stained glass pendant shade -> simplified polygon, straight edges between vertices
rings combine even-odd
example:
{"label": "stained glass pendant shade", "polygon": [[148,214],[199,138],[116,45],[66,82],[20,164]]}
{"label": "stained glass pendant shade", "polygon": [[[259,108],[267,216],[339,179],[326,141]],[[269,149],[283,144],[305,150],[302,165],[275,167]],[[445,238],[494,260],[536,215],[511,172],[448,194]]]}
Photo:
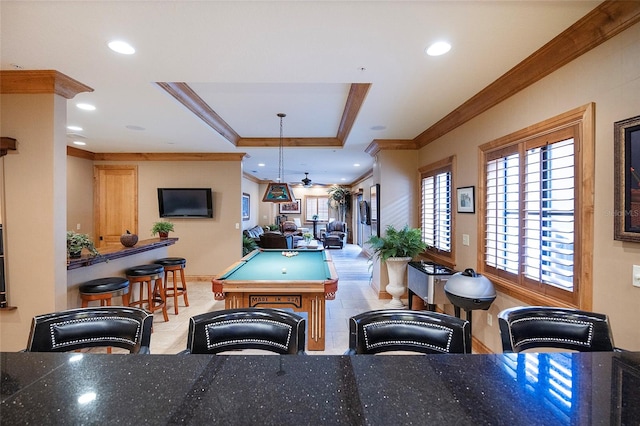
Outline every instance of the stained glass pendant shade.
{"label": "stained glass pendant shade", "polygon": [[283,161],[283,119],[287,115],[283,113],[278,113],[277,115],[280,119],[280,129],[279,152],[279,167],[278,182],[269,182],[262,201],[264,202],[283,203],[288,203],[293,201],[293,193],[288,184],[284,182],[283,175],[284,168]]}

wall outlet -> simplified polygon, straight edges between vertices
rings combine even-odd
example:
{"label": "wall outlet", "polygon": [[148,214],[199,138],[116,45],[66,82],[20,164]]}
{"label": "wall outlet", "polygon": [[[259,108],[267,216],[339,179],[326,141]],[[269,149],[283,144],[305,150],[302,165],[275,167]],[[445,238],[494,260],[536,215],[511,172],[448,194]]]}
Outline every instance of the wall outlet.
{"label": "wall outlet", "polygon": [[640,287],[640,266],[638,265],[633,265],[632,274],[632,285],[636,287]]}
{"label": "wall outlet", "polygon": [[487,314],[487,324],[490,326],[492,326],[493,321],[492,314],[488,313]]}

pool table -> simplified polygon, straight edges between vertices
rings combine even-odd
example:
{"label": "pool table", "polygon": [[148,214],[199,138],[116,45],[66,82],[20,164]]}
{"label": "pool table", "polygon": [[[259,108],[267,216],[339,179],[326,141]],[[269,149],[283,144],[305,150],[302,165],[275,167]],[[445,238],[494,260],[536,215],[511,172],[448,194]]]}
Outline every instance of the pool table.
{"label": "pool table", "polygon": [[[212,280],[212,290],[216,300],[225,300],[225,308],[260,307],[289,308],[296,312],[307,312],[307,351],[321,351],[325,349],[325,300],[334,300],[338,285],[338,277],[328,250],[305,250],[259,249],[253,251],[229,267],[219,276]],[[283,255],[288,253],[296,255],[287,256]]]}

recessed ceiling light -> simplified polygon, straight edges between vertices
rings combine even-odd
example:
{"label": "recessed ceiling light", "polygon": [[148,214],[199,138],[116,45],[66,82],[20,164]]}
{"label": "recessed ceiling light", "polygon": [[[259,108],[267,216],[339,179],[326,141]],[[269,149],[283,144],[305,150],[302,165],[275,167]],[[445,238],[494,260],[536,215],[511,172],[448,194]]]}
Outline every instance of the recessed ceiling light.
{"label": "recessed ceiling light", "polygon": [[356,167],[360,167],[360,164],[358,163],[354,163],[353,166]]}
{"label": "recessed ceiling light", "polygon": [[339,180],[343,181],[346,181],[346,178],[342,178]]}
{"label": "recessed ceiling light", "polygon": [[84,103],[78,103],[76,106],[81,109],[89,111],[93,111],[96,110],[96,107],[92,105]]}
{"label": "recessed ceiling light", "polygon": [[381,130],[385,130],[386,128],[386,126],[382,125],[377,125],[373,126],[369,129],[377,131]]}
{"label": "recessed ceiling light", "polygon": [[87,144],[86,143],[82,141],[75,141],[72,143],[79,146],[83,146]]}
{"label": "recessed ceiling light", "polygon": [[135,49],[129,44],[123,41],[113,41],[109,43],[108,44],[109,48],[118,53],[125,54],[129,55],[135,53]]}
{"label": "recessed ceiling light", "polygon": [[83,131],[83,128],[78,126],[67,126],[67,129],[73,131]]}
{"label": "recessed ceiling light", "polygon": [[449,43],[442,41],[431,44],[426,50],[426,53],[430,56],[438,56],[442,55],[446,53],[451,49],[451,45]]}

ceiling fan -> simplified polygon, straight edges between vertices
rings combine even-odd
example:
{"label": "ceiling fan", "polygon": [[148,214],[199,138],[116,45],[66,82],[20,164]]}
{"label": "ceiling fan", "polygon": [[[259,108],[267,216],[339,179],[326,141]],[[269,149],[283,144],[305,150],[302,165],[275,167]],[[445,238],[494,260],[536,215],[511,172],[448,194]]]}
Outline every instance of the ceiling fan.
{"label": "ceiling fan", "polygon": [[305,178],[301,180],[302,183],[305,188],[308,188],[312,186],[312,180],[308,178],[308,172],[305,172]]}

